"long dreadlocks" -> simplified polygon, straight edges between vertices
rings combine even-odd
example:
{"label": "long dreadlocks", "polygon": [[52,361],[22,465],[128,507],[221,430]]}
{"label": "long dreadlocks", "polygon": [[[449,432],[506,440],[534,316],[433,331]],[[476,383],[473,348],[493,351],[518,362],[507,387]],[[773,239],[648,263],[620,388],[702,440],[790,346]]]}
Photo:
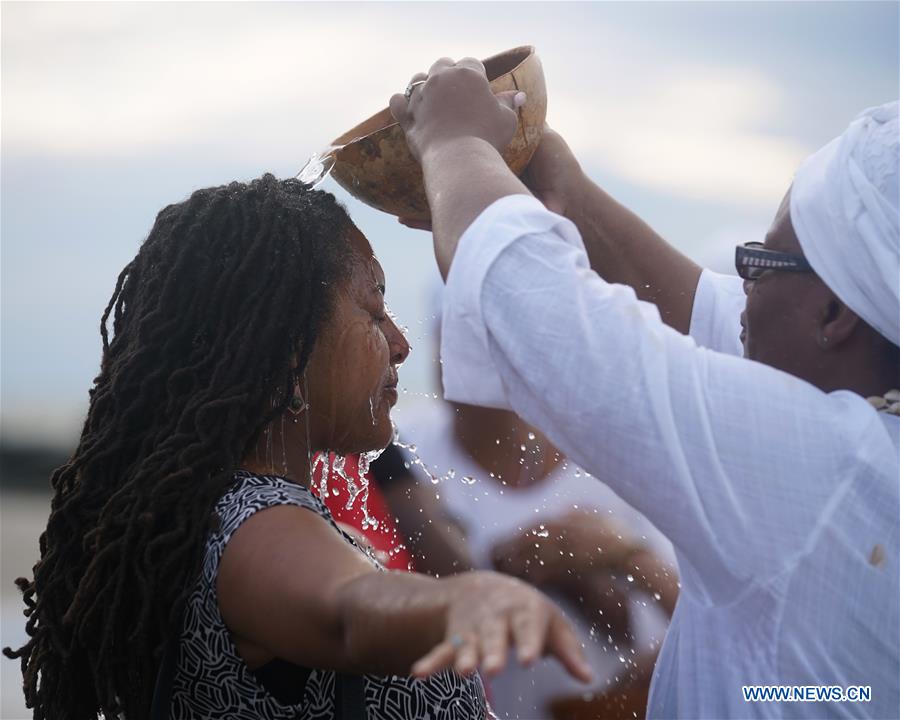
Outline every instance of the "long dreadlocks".
{"label": "long dreadlocks", "polygon": [[[37,718],[84,720],[103,715],[138,720],[148,717],[155,677],[167,639],[179,631],[182,612],[197,573],[216,502],[232,479],[234,469],[268,423],[285,409],[296,373],[302,373],[332,303],[332,291],[347,267],[349,218],[333,197],[292,180],[280,181],[268,174],[258,180],[197,191],[187,201],[164,208],[134,260],[122,270],[100,324],[103,347],[101,369],[90,392],[90,406],[77,449],[69,462],[54,472],[51,511],[32,580],[17,579],[26,607],[28,642],[18,650],[4,649],[6,657],[21,658],[26,702]],[[110,342],[106,323],[113,315],[113,337]]]}

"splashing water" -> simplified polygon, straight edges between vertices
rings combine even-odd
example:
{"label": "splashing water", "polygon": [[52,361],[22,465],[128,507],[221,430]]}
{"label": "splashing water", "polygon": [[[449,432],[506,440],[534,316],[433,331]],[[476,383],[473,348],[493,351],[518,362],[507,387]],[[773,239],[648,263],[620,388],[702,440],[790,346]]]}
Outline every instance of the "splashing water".
{"label": "splashing water", "polygon": [[335,454],[332,466],[333,471],[339,478],[343,480],[347,489],[349,497],[344,509],[350,510],[357,498],[363,491],[364,482],[361,477],[359,483],[345,470],[346,457]]}
{"label": "splashing water", "polygon": [[419,466],[427,476],[432,484],[438,484],[445,480],[455,478],[455,471],[451,468],[446,475],[441,476],[434,474],[417,454],[417,448],[415,444],[409,444],[405,443],[400,440],[399,431],[395,423],[391,420],[393,431],[392,440],[393,444],[404,449],[413,456],[413,460],[410,466],[413,465]]}
{"label": "splashing water", "polygon": [[[336,162],[336,154],[345,147],[363,138],[356,137],[341,145],[332,145],[320,153],[314,153],[295,177],[302,182],[309,184],[312,189],[316,187],[329,176]],[[358,178],[354,178],[354,186],[359,184]]]}
{"label": "splashing water", "polygon": [[400,330],[404,337],[408,337],[409,332],[409,328],[401,323],[399,319],[392,311],[390,307],[386,303],[385,308],[385,313],[391,320]]}
{"label": "splashing water", "polygon": [[332,471],[331,457],[329,453],[317,453],[314,457],[310,471],[310,482],[312,486],[315,481],[315,475],[318,470],[320,473],[320,481],[317,489],[320,497],[324,500],[328,495],[328,481]]}
{"label": "splashing water", "polygon": [[359,454],[359,472],[360,476],[365,476],[368,472],[370,466],[384,451],[384,449],[380,449]]}
{"label": "splashing water", "polygon": [[332,147],[322,153],[314,153],[301,170],[297,173],[296,178],[302,182],[308,184],[311,188],[315,188],[328,177],[335,164],[335,159],[334,152],[341,147]]}
{"label": "splashing water", "polygon": [[[404,443],[400,438],[398,428],[392,419],[393,436],[392,434],[392,443],[408,452],[413,457],[412,461],[405,463],[406,468],[410,469],[414,466],[419,466],[429,479],[432,484],[436,485],[445,481],[457,479],[457,471],[453,468],[448,468],[445,474],[439,475],[432,471],[425,463],[417,453],[417,446],[412,443]],[[473,485],[477,483],[477,478],[470,475],[464,475],[459,478],[459,481],[467,485]]]}
{"label": "splashing water", "polygon": [[[355,503],[359,499],[359,508],[363,513],[362,531],[369,529],[377,530],[380,523],[369,514],[369,481],[368,474],[370,465],[385,450],[374,450],[366,453],[360,453],[357,459],[357,472],[355,477],[346,468],[346,458],[341,455],[334,454],[330,462],[330,467],[323,468],[322,482],[320,484],[320,491],[328,491],[325,478],[326,470],[333,473],[343,480],[347,490],[347,501],[343,509],[352,510]],[[335,497],[340,493],[335,487],[331,492]],[[331,456],[330,452],[322,454]]]}

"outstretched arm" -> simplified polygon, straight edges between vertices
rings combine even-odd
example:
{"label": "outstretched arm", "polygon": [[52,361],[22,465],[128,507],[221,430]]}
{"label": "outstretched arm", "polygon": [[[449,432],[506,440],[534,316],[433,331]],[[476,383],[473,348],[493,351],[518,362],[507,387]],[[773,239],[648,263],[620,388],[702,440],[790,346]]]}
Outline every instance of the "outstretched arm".
{"label": "outstretched arm", "polygon": [[466,674],[481,666],[489,673],[503,669],[509,648],[515,649],[521,662],[531,662],[543,653],[556,655],[573,675],[586,681],[591,677],[572,629],[550,602],[524,583],[493,573],[470,573],[439,580],[409,572],[378,572],[362,554],[352,548],[320,517],[303,508],[285,505],[260,510],[244,522],[227,544],[218,570],[217,589],[220,611],[245,662],[254,668],[277,656],[305,667],[352,672],[424,676],[448,666]]}

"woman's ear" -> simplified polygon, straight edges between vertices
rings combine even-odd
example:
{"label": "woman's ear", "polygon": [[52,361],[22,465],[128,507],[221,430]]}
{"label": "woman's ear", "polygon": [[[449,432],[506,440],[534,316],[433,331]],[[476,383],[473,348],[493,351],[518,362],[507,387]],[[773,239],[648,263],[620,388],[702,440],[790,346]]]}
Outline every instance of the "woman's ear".
{"label": "woman's ear", "polygon": [[830,293],[831,297],[827,301],[823,310],[817,331],[817,343],[822,350],[831,350],[844,344],[853,334],[860,321],[859,316],[835,296]]}

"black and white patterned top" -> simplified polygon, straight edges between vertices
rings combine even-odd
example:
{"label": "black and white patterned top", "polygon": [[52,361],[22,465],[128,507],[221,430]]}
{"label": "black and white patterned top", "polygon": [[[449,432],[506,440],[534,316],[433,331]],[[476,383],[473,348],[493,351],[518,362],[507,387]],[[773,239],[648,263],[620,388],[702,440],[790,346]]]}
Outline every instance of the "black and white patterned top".
{"label": "black and white patterned top", "polygon": [[[221,525],[209,535],[200,578],[188,600],[184,627],[180,640],[169,716],[176,720],[219,718],[239,720],[297,719],[330,720],[334,718],[334,671],[311,669],[305,672],[306,682],[296,704],[276,698],[246,666],[239,655],[220,613],[216,588],[218,568],[226,544],[242,523],[259,510],[276,505],[289,504],[305,508],[325,518],[346,541],[357,547],[355,542],[338,528],[325,505],[306,488],[279,477],[254,475],[245,471],[237,471],[234,483],[215,506]],[[395,676],[365,676],[366,720],[480,720],[489,717],[481,681],[477,674],[465,679],[449,670],[424,680]]]}

